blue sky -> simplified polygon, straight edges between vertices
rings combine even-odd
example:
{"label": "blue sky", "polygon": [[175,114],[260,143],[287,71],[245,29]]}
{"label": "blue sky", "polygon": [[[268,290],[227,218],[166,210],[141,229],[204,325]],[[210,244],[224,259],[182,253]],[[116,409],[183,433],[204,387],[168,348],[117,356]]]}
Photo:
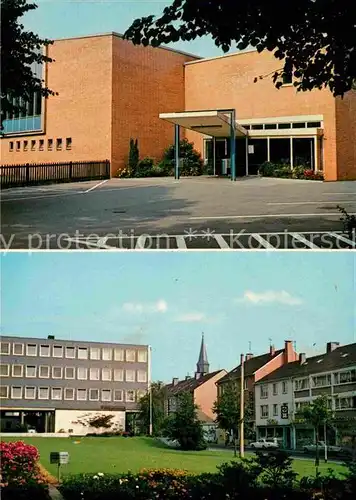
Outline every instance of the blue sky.
{"label": "blue sky", "polygon": [[[124,33],[136,18],[151,15],[160,15],[164,7],[170,4],[172,0],[52,0],[33,0],[39,7],[35,10],[30,12],[23,18],[25,27],[44,37],[51,39],[81,36],[109,32]],[[205,57],[223,55],[223,51],[216,47],[210,36],[189,42],[179,42],[170,46],[177,49]]]}
{"label": "blue sky", "polygon": [[242,352],[248,352],[250,341],[252,352],[257,355],[267,351],[270,337],[277,348],[282,347],[285,339],[296,340],[297,351],[312,354],[325,350],[326,341],[355,342],[355,254],[334,252],[319,253],[309,252],[152,252],[104,253],[78,252],[60,253],[51,251],[43,253],[7,253],[2,259],[2,333],[23,336],[34,336],[46,338],[48,334],[64,339],[143,343],[152,345],[153,353],[152,367],[154,379],[169,380],[174,376],[182,377],[194,371],[200,346],[201,334],[204,330],[211,370],[220,368],[233,369]]}

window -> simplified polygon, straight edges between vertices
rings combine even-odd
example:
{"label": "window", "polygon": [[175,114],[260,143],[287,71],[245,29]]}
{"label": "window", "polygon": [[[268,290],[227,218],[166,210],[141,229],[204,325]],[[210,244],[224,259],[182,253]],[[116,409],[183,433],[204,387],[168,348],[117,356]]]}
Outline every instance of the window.
{"label": "window", "polygon": [[130,390],[126,391],[126,402],[135,402],[135,392],[133,390]]}
{"label": "window", "polygon": [[295,122],[297,123],[292,123],[292,128],[295,129],[305,128],[305,123],[303,122]]}
{"label": "window", "polygon": [[16,386],[12,386],[11,391],[11,398],[14,399],[22,399],[22,387]]}
{"label": "window", "polygon": [[140,382],[147,382],[147,372],[143,370],[138,370],[137,373],[137,381]]}
{"label": "window", "polygon": [[264,127],[265,130],[268,130],[277,129],[277,124],[265,124]]}
{"label": "window", "polygon": [[9,355],[10,353],[10,344],[7,342],[1,342],[0,345],[0,354],[3,355]]}
{"label": "window", "polygon": [[36,393],[36,388],[34,387],[25,387],[25,399],[35,399]]}
{"label": "window", "polygon": [[35,151],[36,145],[36,140],[31,140],[31,151]]}
{"label": "window", "polygon": [[347,397],[340,397],[336,399],[335,400],[335,409],[338,410],[348,409],[352,409],[356,408],[356,397],[354,396],[349,396]]}
{"label": "window", "polygon": [[10,365],[8,364],[0,364],[0,376],[3,377],[8,377],[10,373]]}
{"label": "window", "polygon": [[63,356],[63,346],[53,346],[53,357],[62,358]]}
{"label": "window", "polygon": [[324,375],[316,376],[312,377],[313,386],[315,387],[319,387],[331,385],[331,374],[326,374],[328,375]]}
{"label": "window", "polygon": [[273,416],[278,416],[278,406],[277,404],[273,404]]}
{"label": "window", "polygon": [[124,361],[124,350],[121,348],[115,348],[114,351],[114,360],[117,361]]}
{"label": "window", "polygon": [[35,378],[37,373],[37,367],[32,365],[27,365],[26,368],[26,374],[25,376],[29,378]]}
{"label": "window", "polygon": [[268,405],[261,405],[260,408],[260,415],[261,419],[265,419],[268,418]]}
{"label": "window", "polygon": [[100,369],[98,368],[90,368],[90,374],[89,376],[90,380],[100,380]]}
{"label": "window", "polygon": [[135,382],[135,370],[126,370],[125,375],[125,380],[128,382]]}
{"label": "window", "polygon": [[295,404],[295,408],[297,413],[304,409],[305,408],[310,405],[310,402],[308,401],[303,401],[299,402],[296,402]]}
{"label": "window", "polygon": [[53,139],[48,139],[47,147],[48,151],[52,151],[53,147]]}
{"label": "window", "polygon": [[111,369],[109,368],[103,368],[102,371],[102,380],[105,381],[111,381]]}
{"label": "window", "polygon": [[351,369],[353,370],[343,371],[345,372],[334,373],[334,383],[337,384],[341,384],[355,382],[356,380],[356,369]]}
{"label": "window", "polygon": [[77,372],[77,379],[80,380],[87,380],[87,368],[83,367],[78,367]]}
{"label": "window", "polygon": [[12,152],[13,152],[14,148],[14,143],[15,142],[11,141],[9,143],[9,151]]}
{"label": "window", "polygon": [[45,140],[41,139],[39,141],[39,151],[43,151],[44,149],[44,141]]}
{"label": "window", "polygon": [[268,386],[266,385],[261,385],[260,388],[260,398],[268,398]]}
{"label": "window", "polygon": [[74,359],[75,357],[75,347],[67,346],[65,349],[65,357],[68,359]]}
{"label": "window", "polygon": [[287,383],[288,382],[284,381],[282,383],[282,393],[285,394],[287,393],[288,389]]}
{"label": "window", "polygon": [[305,390],[309,388],[309,380],[308,378],[304,378],[295,381],[295,389],[296,391],[301,390]]}
{"label": "window", "polygon": [[69,366],[65,367],[65,379],[74,379],[75,377],[75,368],[73,367],[67,367]]}
{"label": "window", "polygon": [[20,143],[21,145],[20,141],[16,141],[16,151],[20,151]]}
{"label": "window", "polygon": [[26,349],[26,355],[29,356],[37,356],[37,345],[35,344],[27,344]]}
{"label": "window", "polygon": [[39,377],[42,378],[49,378],[50,371],[50,367],[48,366],[41,365],[40,367],[39,365]]}
{"label": "window", "polygon": [[141,401],[139,400],[144,397],[147,393],[147,391],[143,390],[137,390],[137,401]]}
{"label": "window", "polygon": [[88,359],[88,349],[85,347],[79,347],[78,350],[78,359]]}
{"label": "window", "polygon": [[56,149],[58,150],[62,150],[62,140],[61,138],[57,138],[56,141]]}
{"label": "window", "polygon": [[319,121],[315,121],[317,122],[307,122],[307,128],[320,128],[321,126],[321,122]]}
{"label": "window", "polygon": [[61,400],[62,398],[62,388],[54,387],[52,389],[51,399],[54,400]]}
{"label": "window", "polygon": [[65,388],[64,391],[64,399],[67,400],[74,400],[74,389],[72,388]]}
{"label": "window", "polygon": [[77,400],[78,400],[82,401],[87,400],[87,390],[85,389],[77,389]]}
{"label": "window", "polygon": [[147,351],[141,350],[139,350],[137,354],[138,356],[138,362],[145,362],[143,363],[147,362]]}
{"label": "window", "polygon": [[99,390],[97,389],[89,389],[89,400],[94,401],[98,401],[99,399]]}
{"label": "window", "polygon": [[72,138],[66,138],[66,148],[67,150],[71,150],[72,144]]}
{"label": "window", "polygon": [[111,401],[111,390],[107,389],[102,389],[101,394],[101,400],[106,402]]}
{"label": "window", "polygon": [[255,124],[251,126],[251,129],[254,130],[261,130],[263,129],[263,125],[261,124]]}
{"label": "window", "polygon": [[24,353],[24,344],[18,343],[14,343],[13,346],[13,355],[23,355]]}
{"label": "window", "polygon": [[48,345],[40,345],[40,356],[43,357],[49,357],[50,355],[50,346]]}
{"label": "window", "polygon": [[95,360],[100,360],[100,348],[96,347],[92,347],[90,350],[90,359]]}
{"label": "window", "polygon": [[123,391],[118,389],[115,389],[113,392],[113,400],[116,401],[123,401]]}
{"label": "window", "polygon": [[102,351],[102,359],[106,361],[111,361],[112,359],[112,349],[110,348],[103,348]]}
{"label": "window", "polygon": [[28,140],[24,140],[23,145],[23,150],[26,151],[28,150]]}
{"label": "window", "polygon": [[1,385],[0,388],[0,398],[3,399],[7,399],[9,394],[9,387],[7,386]]}
{"label": "window", "polygon": [[292,84],[292,79],[293,75],[292,70],[284,72],[282,77],[283,85],[288,85]]}
{"label": "window", "polygon": [[55,379],[62,379],[63,375],[63,369],[62,367],[54,366],[52,368],[52,378]]}
{"label": "window", "polygon": [[291,124],[289,123],[279,123],[278,125],[278,129],[287,129],[291,128]]}
{"label": "window", "polygon": [[124,370],[122,369],[114,369],[114,381],[123,381],[124,379]]}
{"label": "window", "polygon": [[23,365],[12,365],[12,376],[15,377],[22,377],[23,375]]}
{"label": "window", "polygon": [[278,395],[278,385],[277,383],[273,383],[273,393],[274,397],[276,395]]}
{"label": "window", "polygon": [[136,358],[135,354],[135,350],[126,350],[126,361],[131,362],[135,362]]}

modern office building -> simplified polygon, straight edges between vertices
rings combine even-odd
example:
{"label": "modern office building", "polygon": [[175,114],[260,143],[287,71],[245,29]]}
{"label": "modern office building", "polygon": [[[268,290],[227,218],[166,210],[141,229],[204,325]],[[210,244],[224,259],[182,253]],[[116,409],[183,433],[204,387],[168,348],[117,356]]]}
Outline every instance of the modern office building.
{"label": "modern office building", "polygon": [[130,426],[130,416],[137,411],[139,399],[147,392],[150,381],[150,350],[149,346],[113,343],[60,340],[50,335],[47,339],[3,336],[0,345],[1,363],[0,367],[1,383],[0,388],[1,428],[3,432],[30,427],[39,432],[72,432],[76,435],[94,431],[78,423],[85,417],[106,414],[113,415],[113,422],[117,428],[125,429]]}
{"label": "modern office building", "polygon": [[[328,398],[329,409],[333,411],[336,424],[327,427],[327,442],[334,444],[342,438],[337,429],[337,421],[340,420],[340,426],[345,418],[351,419],[356,426],[356,343],[341,346],[336,342],[328,342],[326,348],[326,353],[317,356],[309,357],[301,353],[298,360],[281,366],[257,381],[255,385],[256,429],[258,438],[273,437],[280,438],[287,448],[301,448],[305,445],[315,442],[315,433],[313,428],[305,422],[298,421],[297,414],[299,410],[319,396],[325,394]],[[324,436],[324,429],[321,429],[321,440]]]}
{"label": "modern office building", "polygon": [[36,95],[25,111],[5,119],[5,135],[1,140],[1,164],[19,164],[110,160],[112,176],[122,170],[127,162],[130,138],[138,139],[141,157],[150,156],[159,161],[165,148],[173,143],[175,129],[192,141],[216,175],[255,175],[263,162],[288,163],[293,167],[302,163],[315,170],[323,170],[325,180],[330,181],[356,178],[356,91],[350,91],[342,98],[334,98],[328,89],[297,93],[291,78],[277,91],[269,75],[277,69],[278,62],[271,53],[259,53],[253,50],[207,59],[203,59],[171,49],[135,46],[115,33],[59,40],[46,49],[55,62],[36,69],[37,73],[41,72],[46,84],[59,94],[42,101]]}

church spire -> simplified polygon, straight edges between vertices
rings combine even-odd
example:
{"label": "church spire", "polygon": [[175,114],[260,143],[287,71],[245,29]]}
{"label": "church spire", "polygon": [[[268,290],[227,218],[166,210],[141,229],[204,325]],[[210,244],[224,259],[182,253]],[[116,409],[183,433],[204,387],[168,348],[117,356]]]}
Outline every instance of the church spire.
{"label": "church spire", "polygon": [[209,371],[209,362],[208,362],[206,346],[204,340],[204,333],[202,333],[202,337],[200,350],[199,357],[197,364],[197,373],[201,376],[205,375],[210,372]]}

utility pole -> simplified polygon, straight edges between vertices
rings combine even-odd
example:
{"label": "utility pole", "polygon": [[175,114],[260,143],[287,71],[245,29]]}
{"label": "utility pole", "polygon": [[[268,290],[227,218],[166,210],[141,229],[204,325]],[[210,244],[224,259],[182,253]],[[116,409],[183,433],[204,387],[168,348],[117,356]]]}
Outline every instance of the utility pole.
{"label": "utility pole", "polygon": [[149,357],[148,369],[149,373],[149,435],[152,436],[153,432],[153,411],[152,390],[151,369],[151,346],[148,347]]}
{"label": "utility pole", "polygon": [[241,354],[240,363],[241,368],[240,401],[240,458],[244,458],[244,354]]}

